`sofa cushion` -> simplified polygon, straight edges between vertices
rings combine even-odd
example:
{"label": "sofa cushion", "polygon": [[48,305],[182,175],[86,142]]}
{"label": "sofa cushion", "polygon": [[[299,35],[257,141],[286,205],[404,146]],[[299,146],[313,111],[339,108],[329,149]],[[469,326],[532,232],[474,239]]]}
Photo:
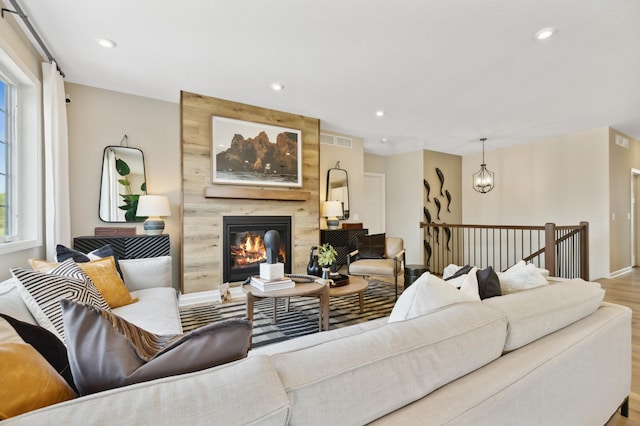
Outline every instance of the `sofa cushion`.
{"label": "sofa cushion", "polygon": [[0,379],[0,419],[4,419],[46,406],[75,398],[75,394],[73,390],[68,384],[33,346],[24,342],[9,322],[0,318]]}
{"label": "sofa cushion", "polygon": [[[110,307],[115,308],[136,302],[137,299],[132,298],[129,292],[116,268],[116,263],[113,256],[106,257],[82,263],[77,263],[81,270],[89,277]],[[33,270],[44,272],[49,272],[60,264],[37,259],[29,259],[29,263]]]}
{"label": "sofa cushion", "polygon": [[[47,361],[65,380],[74,391],[76,390],[69,364],[66,347],[57,337],[47,330],[39,326],[20,321],[7,315],[0,314],[0,321],[3,320],[11,326],[15,332],[25,343],[30,345],[47,360]],[[0,336],[0,342],[5,341],[5,336]]]}
{"label": "sofa cushion", "polygon": [[10,316],[21,321],[36,325],[38,324],[26,305],[17,286],[17,280],[12,277],[0,283],[0,313]]}
{"label": "sofa cushion", "polygon": [[531,263],[527,264],[522,260],[517,263],[502,273],[498,274],[502,294],[507,294],[537,287],[549,284],[543,275],[542,276],[541,270]]}
{"label": "sofa cushion", "polygon": [[423,397],[438,388],[496,359],[501,355],[507,330],[505,315],[478,302],[453,304],[443,309],[405,321],[394,322],[368,331],[290,352],[272,355],[271,360],[279,374],[293,407],[290,424],[318,425],[337,424],[365,424]]}
{"label": "sofa cushion", "polygon": [[456,303],[467,302],[476,300],[472,296],[464,292],[459,291],[436,276],[426,272],[404,291],[398,299],[389,317],[389,322],[401,321],[430,313]]}
{"label": "sofa cushion", "polygon": [[72,259],[67,259],[49,273],[38,272],[20,268],[11,268],[11,272],[16,280],[21,295],[25,303],[38,323],[40,325],[56,335],[60,340],[64,341],[64,329],[59,301],[66,299],[89,303],[106,310],[110,309],[108,305],[93,283]]}
{"label": "sofa cushion", "polygon": [[123,306],[113,309],[112,312],[130,322],[146,330],[156,334],[180,334],[183,332],[182,328],[176,291],[172,288],[166,287],[155,287],[131,292],[131,296],[140,300],[136,303]]}
{"label": "sofa cushion", "polygon": [[61,304],[70,362],[74,380],[81,396],[109,389],[169,376],[197,371],[233,361],[246,357],[250,343],[252,329],[251,322],[239,319],[227,320],[206,325],[183,335],[157,335],[146,331],[107,311],[88,305],[62,300]]}
{"label": "sofa cushion", "polygon": [[572,279],[523,291],[483,300],[483,304],[498,310],[506,315],[509,321],[509,330],[504,348],[505,352],[516,349],[562,328],[591,314],[600,306],[605,293],[598,283],[589,282],[579,279]]}
{"label": "sofa cushion", "polygon": [[380,234],[366,235],[357,235],[356,246],[358,250],[358,259],[381,259],[385,257],[385,233]]}
{"label": "sofa cushion", "polygon": [[172,281],[171,256],[158,256],[160,257],[120,260],[119,263],[125,284],[130,291],[159,287],[172,287]]}

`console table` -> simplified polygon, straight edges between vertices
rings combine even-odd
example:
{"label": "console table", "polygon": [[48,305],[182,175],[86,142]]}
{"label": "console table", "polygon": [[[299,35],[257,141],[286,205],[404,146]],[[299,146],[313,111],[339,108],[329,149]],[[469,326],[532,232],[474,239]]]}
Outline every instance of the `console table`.
{"label": "console table", "polygon": [[328,243],[332,245],[336,250],[337,254],[336,263],[339,265],[345,265],[348,254],[356,249],[357,239],[358,236],[363,236],[368,234],[368,229],[336,229],[334,230],[321,230],[321,244]]}
{"label": "console table", "polygon": [[108,244],[110,244],[114,253],[121,259],[127,259],[146,258],[170,255],[170,239],[168,234],[162,234],[160,235],[144,235],[122,236],[87,236],[75,237],[73,242],[75,250],[87,253]]}

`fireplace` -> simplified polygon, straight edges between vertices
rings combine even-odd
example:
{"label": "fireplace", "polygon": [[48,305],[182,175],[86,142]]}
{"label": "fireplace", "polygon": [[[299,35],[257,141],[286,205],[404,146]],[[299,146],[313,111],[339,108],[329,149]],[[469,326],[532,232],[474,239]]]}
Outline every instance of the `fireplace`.
{"label": "fireplace", "polygon": [[291,245],[291,216],[223,216],[223,282],[233,282],[242,281],[251,276],[259,274],[259,263],[266,261],[266,252],[264,246],[264,236],[267,231],[274,230],[279,232],[281,243],[278,262],[284,263],[285,273],[291,273],[292,254]]}

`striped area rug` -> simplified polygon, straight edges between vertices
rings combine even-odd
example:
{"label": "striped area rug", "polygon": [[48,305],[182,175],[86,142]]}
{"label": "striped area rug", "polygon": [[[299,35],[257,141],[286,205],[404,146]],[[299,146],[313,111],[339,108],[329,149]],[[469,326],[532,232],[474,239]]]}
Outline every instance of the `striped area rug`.
{"label": "striped area rug", "polygon": [[[278,321],[273,324],[273,299],[263,299],[255,301],[252,347],[257,347],[317,332],[319,327],[318,310],[319,306],[318,298],[307,298],[297,297],[291,299],[289,312],[285,312],[284,299],[278,299]],[[395,303],[393,284],[377,280],[369,280],[369,285],[364,294],[364,311],[360,314],[357,294],[330,299],[330,329],[334,329],[371,320],[389,315]],[[244,301],[181,308],[180,312],[183,328],[185,332],[209,323],[231,318],[246,318],[246,306]]]}

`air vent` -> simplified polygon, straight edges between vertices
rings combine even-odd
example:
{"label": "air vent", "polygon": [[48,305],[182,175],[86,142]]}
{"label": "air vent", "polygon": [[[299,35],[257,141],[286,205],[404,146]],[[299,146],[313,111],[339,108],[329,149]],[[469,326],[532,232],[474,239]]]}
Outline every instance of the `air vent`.
{"label": "air vent", "polygon": [[616,134],[615,139],[616,146],[617,145],[628,149],[629,145],[629,139],[622,136]]}
{"label": "air vent", "polygon": [[326,145],[338,146],[345,148],[352,148],[352,138],[343,137],[341,136],[337,136],[326,134],[320,133],[320,143]]}

